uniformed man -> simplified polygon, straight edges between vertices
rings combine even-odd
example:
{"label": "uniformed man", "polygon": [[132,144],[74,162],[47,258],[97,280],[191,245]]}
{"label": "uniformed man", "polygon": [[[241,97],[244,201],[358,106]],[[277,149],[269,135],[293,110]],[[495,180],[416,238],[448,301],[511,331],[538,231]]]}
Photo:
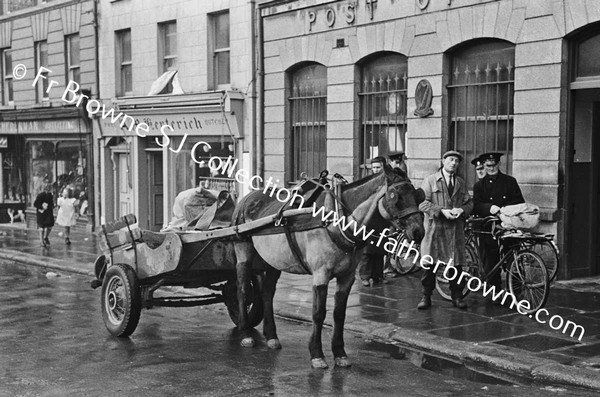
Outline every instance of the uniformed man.
{"label": "uniformed man", "polygon": [[484,164],[485,162],[482,157],[483,156],[479,156],[472,160],[471,159],[471,164],[475,166],[475,169],[478,181],[484,178],[486,174],[485,168]]}
{"label": "uniformed man", "polygon": [[397,168],[403,170],[406,174],[407,172],[407,167],[405,162],[406,158],[405,157],[405,153],[402,151],[397,151],[389,153],[388,157],[389,159],[389,163],[392,168]]}
{"label": "uniformed man", "polygon": [[[501,207],[517,204],[525,202],[523,196],[516,179],[499,171],[501,153],[491,152],[480,155],[479,158],[484,161],[485,170],[487,174],[479,181],[475,183],[473,192],[474,210],[475,215],[482,217],[498,214]],[[499,253],[497,241],[490,235],[482,235],[480,239],[482,258],[484,266],[486,272],[488,272],[496,265],[499,260]],[[501,275],[498,270],[487,282],[494,286],[498,292],[501,287]]]}
{"label": "uniformed man", "polygon": [[[368,245],[363,248],[358,266],[358,271],[361,282],[364,286],[372,286],[376,283],[387,283],[383,276],[384,256],[385,251],[381,248]],[[385,157],[378,156],[371,159],[371,170],[373,174],[381,172],[386,161]]]}

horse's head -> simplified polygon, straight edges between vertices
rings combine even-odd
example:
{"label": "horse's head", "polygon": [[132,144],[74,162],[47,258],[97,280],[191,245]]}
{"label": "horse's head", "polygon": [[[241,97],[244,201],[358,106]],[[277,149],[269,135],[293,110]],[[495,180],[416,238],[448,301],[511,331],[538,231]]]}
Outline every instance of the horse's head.
{"label": "horse's head", "polygon": [[379,209],[382,216],[391,222],[398,229],[405,229],[409,239],[414,240],[417,244],[421,241],[424,235],[423,218],[423,214],[419,211],[418,207],[425,197],[422,189],[415,189],[404,171],[397,169],[393,169],[386,165],[383,166],[387,184],[387,189],[385,194],[379,202]]}

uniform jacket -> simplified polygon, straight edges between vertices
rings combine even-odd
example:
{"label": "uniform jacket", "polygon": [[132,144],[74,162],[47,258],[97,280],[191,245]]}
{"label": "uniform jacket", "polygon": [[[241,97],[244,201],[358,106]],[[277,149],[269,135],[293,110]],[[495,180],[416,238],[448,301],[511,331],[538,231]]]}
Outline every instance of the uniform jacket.
{"label": "uniform jacket", "polygon": [[[425,200],[419,205],[419,209],[425,214],[424,221],[425,235],[421,243],[421,255],[431,255],[435,263],[440,260],[446,263],[452,257],[454,265],[463,265],[465,258],[465,247],[464,224],[473,209],[473,203],[467,190],[465,181],[455,174],[455,185],[453,195],[450,197],[442,172],[440,170],[423,180],[421,187],[425,193]],[[462,208],[464,212],[459,218],[452,220],[447,220],[440,210],[454,208]]]}
{"label": "uniform jacket", "polygon": [[482,180],[475,183],[473,190],[474,213],[479,216],[484,217],[490,215],[490,209],[493,204],[500,207],[517,204],[525,202],[521,191],[515,178],[505,174],[498,172],[495,178],[487,174]]}

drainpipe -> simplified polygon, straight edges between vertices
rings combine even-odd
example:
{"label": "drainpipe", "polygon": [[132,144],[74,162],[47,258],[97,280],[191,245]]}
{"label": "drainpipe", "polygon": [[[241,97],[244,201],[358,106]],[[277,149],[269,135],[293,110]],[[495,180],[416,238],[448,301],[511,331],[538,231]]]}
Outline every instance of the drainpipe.
{"label": "drainpipe", "polygon": [[264,73],[263,50],[264,50],[263,25],[261,15],[261,10],[260,5],[256,9],[255,13],[256,23],[256,53],[256,89],[256,120],[255,137],[254,141],[256,145],[255,155],[256,153],[256,174],[264,178]]}
{"label": "drainpipe", "polygon": [[[92,134],[91,145],[92,147],[90,151],[92,164],[96,165],[90,197],[89,198],[93,197],[93,212],[94,214],[93,227],[100,224],[101,206],[101,195],[100,188],[96,189],[99,184],[101,172],[101,159],[102,153],[101,138],[97,139],[98,145],[98,152],[97,161],[93,162],[94,144],[94,135],[93,131],[94,125],[93,120],[91,120]],[[95,42],[95,73],[96,97],[100,98],[99,89],[100,91],[99,54],[98,20],[98,0],[93,0],[93,18]],[[102,131],[100,130],[100,137],[102,137]],[[100,127],[100,122],[96,124]]]}

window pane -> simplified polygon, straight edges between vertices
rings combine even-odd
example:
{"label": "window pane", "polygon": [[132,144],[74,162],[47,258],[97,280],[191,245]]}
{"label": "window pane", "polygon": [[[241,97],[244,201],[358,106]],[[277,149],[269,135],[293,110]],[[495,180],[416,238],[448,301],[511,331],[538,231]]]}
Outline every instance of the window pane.
{"label": "window pane", "polygon": [[229,33],[229,13],[223,13],[214,16],[215,28],[215,49],[228,48],[230,39]]}
{"label": "window pane", "polygon": [[12,74],[12,69],[13,71],[12,62],[12,55],[11,51],[6,51],[4,52],[5,56],[5,67],[4,72],[5,70],[5,76],[13,75]]}
{"label": "window pane", "polygon": [[40,66],[44,66],[47,67],[48,63],[48,46],[46,41],[44,41],[39,43],[39,44]]}
{"label": "window pane", "polygon": [[7,87],[8,97],[8,101],[11,102],[14,100],[13,85],[13,81],[14,80],[11,79],[7,80]]}
{"label": "window pane", "polygon": [[600,76],[600,62],[597,61],[600,59],[600,34],[583,41],[579,44],[577,64],[577,77]]}
{"label": "window pane", "polygon": [[80,81],[80,69],[78,68],[73,68],[71,72],[71,79],[74,81],[79,83]]}
{"label": "window pane", "polygon": [[132,92],[132,69],[131,65],[124,65],[121,69],[121,74],[122,94],[129,92]]}
{"label": "window pane", "polygon": [[230,64],[229,51],[222,52],[216,53],[215,61],[216,67],[217,80],[217,84],[228,84],[230,81]]}
{"label": "window pane", "polygon": [[121,49],[121,62],[130,62],[131,60],[131,32],[128,30],[120,33]]}
{"label": "window pane", "polygon": [[70,65],[79,65],[80,61],[79,54],[79,35],[74,35],[69,37],[69,41],[70,61]]}
{"label": "window pane", "polygon": [[177,40],[176,23],[169,23],[164,25],[165,43],[165,56],[172,55],[177,55]]}

